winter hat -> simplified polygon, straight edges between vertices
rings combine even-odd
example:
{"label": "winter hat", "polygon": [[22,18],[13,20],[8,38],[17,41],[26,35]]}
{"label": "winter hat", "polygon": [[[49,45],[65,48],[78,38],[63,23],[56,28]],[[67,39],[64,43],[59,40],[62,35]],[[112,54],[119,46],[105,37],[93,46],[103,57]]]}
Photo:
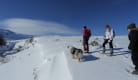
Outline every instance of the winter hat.
{"label": "winter hat", "polygon": [[82,28],[86,29],[88,27],[85,26]]}
{"label": "winter hat", "polygon": [[110,28],[110,26],[108,25],[106,25],[105,28]]}
{"label": "winter hat", "polygon": [[136,28],[136,24],[134,23],[133,23],[129,25],[128,24],[127,29],[131,29]]}

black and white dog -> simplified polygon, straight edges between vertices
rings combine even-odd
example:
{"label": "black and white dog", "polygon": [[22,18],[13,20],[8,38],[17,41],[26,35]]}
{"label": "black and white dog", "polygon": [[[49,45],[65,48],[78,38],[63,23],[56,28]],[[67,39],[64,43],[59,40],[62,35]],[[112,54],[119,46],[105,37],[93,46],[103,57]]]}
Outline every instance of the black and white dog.
{"label": "black and white dog", "polygon": [[71,53],[73,59],[77,58],[79,62],[82,62],[83,60],[83,53],[82,49],[79,49],[72,46],[67,46],[68,49],[70,49],[70,53]]}

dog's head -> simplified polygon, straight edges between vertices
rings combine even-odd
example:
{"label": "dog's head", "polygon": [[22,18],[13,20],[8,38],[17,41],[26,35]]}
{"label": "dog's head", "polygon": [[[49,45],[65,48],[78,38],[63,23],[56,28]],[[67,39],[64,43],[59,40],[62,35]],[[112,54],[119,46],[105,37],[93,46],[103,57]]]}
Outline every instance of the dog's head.
{"label": "dog's head", "polygon": [[68,45],[67,48],[70,49],[75,47],[73,46]]}

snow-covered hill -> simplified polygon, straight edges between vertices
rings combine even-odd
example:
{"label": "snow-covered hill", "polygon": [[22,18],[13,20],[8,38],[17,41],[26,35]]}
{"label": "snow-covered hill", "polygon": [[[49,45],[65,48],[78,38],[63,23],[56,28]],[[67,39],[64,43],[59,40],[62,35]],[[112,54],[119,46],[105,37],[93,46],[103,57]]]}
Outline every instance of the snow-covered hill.
{"label": "snow-covered hill", "polygon": [[[100,46],[90,46],[90,50],[93,54],[85,54],[84,57],[85,61],[83,62],[79,62],[76,60],[71,58],[71,56],[67,47],[69,44],[78,48],[82,48],[82,37],[71,37],[51,36],[47,37],[43,37],[35,38],[35,45],[33,45],[29,43],[26,44],[26,40],[22,40],[18,41],[13,49],[19,49],[19,46],[23,46],[23,48],[20,52],[16,52],[13,54],[7,56],[3,59],[1,58],[0,70],[0,74],[1,80],[137,80],[138,78],[128,73],[125,69],[128,68],[133,67],[130,57],[130,52],[127,48],[129,42],[127,38],[127,36],[119,36],[115,38],[114,43],[114,56],[111,57],[103,54],[100,54],[101,50]],[[100,45],[101,43],[102,45],[103,39],[104,38],[100,37],[92,37],[90,41],[90,42],[96,39]],[[2,62],[5,61],[4,63]]]}
{"label": "snow-covered hill", "polygon": [[0,29],[0,35],[2,35],[5,39],[10,40],[15,40],[24,39],[32,37],[33,36],[29,35],[19,34],[6,29]]}

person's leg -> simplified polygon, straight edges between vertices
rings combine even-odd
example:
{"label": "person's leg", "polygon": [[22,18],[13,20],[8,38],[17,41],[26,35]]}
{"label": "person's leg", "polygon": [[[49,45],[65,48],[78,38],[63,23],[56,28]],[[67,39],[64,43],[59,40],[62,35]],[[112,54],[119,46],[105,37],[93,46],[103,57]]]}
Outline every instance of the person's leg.
{"label": "person's leg", "polygon": [[113,48],[112,39],[109,43],[110,49],[110,54],[113,55]]}
{"label": "person's leg", "polygon": [[105,53],[105,46],[108,42],[108,39],[105,39],[103,45],[103,53]]}
{"label": "person's leg", "polygon": [[113,40],[112,39],[109,43],[110,48],[113,48],[113,42],[112,44]]}
{"label": "person's leg", "polygon": [[138,70],[138,53],[132,53],[131,57],[132,59],[132,61],[135,66],[135,70]]}
{"label": "person's leg", "polygon": [[88,40],[90,39],[86,39],[86,49],[88,53],[89,51],[89,45]]}
{"label": "person's leg", "polygon": [[83,50],[86,51],[86,39],[87,38],[83,37]]}
{"label": "person's leg", "polygon": [[135,70],[131,73],[134,74],[138,74],[138,53],[134,52],[136,53],[132,52],[131,58],[133,63],[135,67]]}

